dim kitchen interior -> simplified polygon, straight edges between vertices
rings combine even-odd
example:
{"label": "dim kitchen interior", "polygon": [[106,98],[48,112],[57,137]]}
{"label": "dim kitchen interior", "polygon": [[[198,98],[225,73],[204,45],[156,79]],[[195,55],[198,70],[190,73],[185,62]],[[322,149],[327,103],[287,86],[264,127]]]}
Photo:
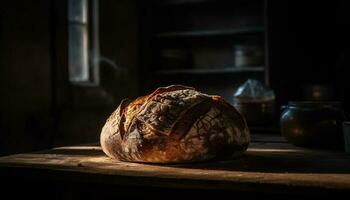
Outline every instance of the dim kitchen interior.
{"label": "dim kitchen interior", "polygon": [[[1,94],[0,143],[0,177],[6,184],[3,192],[20,190],[24,192],[10,192],[11,196],[62,199],[114,197],[126,196],[160,198],[165,194],[179,197],[185,195],[213,196],[222,195],[263,196],[282,195],[286,198],[347,194],[350,189],[350,130],[349,67],[345,67],[345,53],[349,22],[349,6],[345,0],[324,1],[220,0],[151,0],[147,1],[127,0],[14,0],[2,2],[0,9],[0,90]],[[215,158],[227,153],[226,144],[209,147],[205,151],[214,152],[214,156],[203,153],[179,162],[191,153],[178,153],[170,163],[146,162],[156,158],[138,159],[120,156],[129,152],[120,144],[109,148],[110,142],[102,150],[100,142],[101,131],[110,115],[117,109],[123,99],[132,99],[150,94],[143,105],[157,97],[170,98],[170,108],[178,121],[192,121],[187,131],[192,130],[201,110],[190,103],[200,98],[209,99],[208,109],[217,108],[222,116],[210,130],[233,130],[239,135],[229,151],[234,152],[242,137],[251,138],[239,156],[220,159]],[[143,124],[155,132],[152,123],[162,118],[153,111]],[[185,91],[198,96],[173,97],[176,91]],[[162,144],[154,142],[151,151],[155,155]],[[175,110],[179,102],[189,106],[187,110]],[[117,123],[128,123],[128,112]],[[140,112],[131,118],[143,118]],[[148,109],[135,104],[136,109]],[[185,129],[178,128],[182,134],[186,134]],[[193,144],[187,148],[196,148]]]}

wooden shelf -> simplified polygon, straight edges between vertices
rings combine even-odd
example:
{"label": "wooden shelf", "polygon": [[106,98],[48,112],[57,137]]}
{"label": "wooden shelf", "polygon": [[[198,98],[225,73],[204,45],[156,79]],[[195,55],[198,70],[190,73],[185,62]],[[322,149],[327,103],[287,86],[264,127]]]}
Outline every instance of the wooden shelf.
{"label": "wooden shelf", "polygon": [[165,0],[167,1],[162,0],[158,0],[154,2],[158,4],[159,5],[182,5],[187,4],[204,3],[212,2],[215,0]]}
{"label": "wooden shelf", "polygon": [[[202,4],[205,3],[215,3],[218,1],[216,0],[156,0],[152,2],[154,3],[153,4],[162,6],[166,6],[183,5]],[[226,0],[221,0],[222,3],[231,3],[234,1]],[[236,3],[238,2],[233,2]]]}
{"label": "wooden shelf", "polygon": [[[213,92],[217,91],[222,92],[224,97],[229,87],[235,87],[249,78],[253,78],[263,82],[266,78],[265,73],[265,63],[261,62],[256,66],[252,66],[239,68],[235,66],[235,54],[234,49],[236,45],[251,45],[255,44],[265,50],[266,38],[265,10],[264,1],[252,0],[247,1],[239,0],[236,1],[228,0],[155,0],[145,4],[149,16],[143,21],[145,34],[142,50],[145,65],[144,69],[145,77],[145,81],[140,83],[140,88],[147,90],[161,85],[178,84],[190,85],[199,88],[203,87],[210,88]],[[165,55],[167,49],[177,49],[187,53],[183,60],[178,57],[169,57],[172,55]],[[267,54],[264,54],[264,62],[266,61]]]}
{"label": "wooden shelf", "polygon": [[263,33],[264,31],[264,27],[246,27],[248,28],[231,29],[227,29],[207,30],[187,31],[171,32],[167,32],[156,34],[155,33],[154,37],[159,38],[174,38],[181,37],[179,38],[186,37],[203,37],[222,36],[230,36],[242,34],[255,33]]}
{"label": "wooden shelf", "polygon": [[156,74],[161,75],[168,75],[187,74],[200,75],[217,74],[238,73],[257,72],[264,72],[264,67],[260,66],[256,67],[246,67],[238,68],[230,67],[226,68],[210,69],[184,69],[164,70],[159,70],[155,71]]}

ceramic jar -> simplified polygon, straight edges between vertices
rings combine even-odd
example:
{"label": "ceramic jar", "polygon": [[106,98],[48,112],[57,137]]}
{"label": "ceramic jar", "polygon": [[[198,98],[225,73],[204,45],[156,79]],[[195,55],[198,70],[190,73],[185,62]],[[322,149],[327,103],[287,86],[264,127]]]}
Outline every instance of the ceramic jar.
{"label": "ceramic jar", "polygon": [[280,120],[281,130],[282,135],[290,142],[297,146],[308,147],[342,148],[343,148],[342,122],[346,119],[340,103],[338,102],[326,102],[308,101],[310,102],[301,101],[299,102],[291,102],[286,106],[283,107],[283,109]]}

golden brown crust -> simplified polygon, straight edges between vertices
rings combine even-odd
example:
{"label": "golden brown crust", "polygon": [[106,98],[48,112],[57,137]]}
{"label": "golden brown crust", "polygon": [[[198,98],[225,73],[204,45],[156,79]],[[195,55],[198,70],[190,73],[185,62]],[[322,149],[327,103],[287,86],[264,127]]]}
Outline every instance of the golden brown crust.
{"label": "golden brown crust", "polygon": [[117,109],[107,121],[101,132],[101,145],[103,150],[108,156],[122,161],[162,163],[187,162],[201,161],[217,157],[223,157],[242,152],[246,149],[249,143],[249,132],[244,119],[233,107],[218,96],[211,96],[201,93],[190,87],[176,85],[158,89],[149,95],[138,98],[133,101],[123,100]]}

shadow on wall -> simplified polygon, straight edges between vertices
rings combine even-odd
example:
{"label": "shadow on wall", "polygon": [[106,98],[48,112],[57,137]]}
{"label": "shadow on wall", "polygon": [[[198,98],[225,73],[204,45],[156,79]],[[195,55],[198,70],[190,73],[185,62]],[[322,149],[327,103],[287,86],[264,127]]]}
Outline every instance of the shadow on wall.
{"label": "shadow on wall", "polygon": [[64,65],[67,61],[66,34],[67,27],[65,15],[67,7],[65,1],[38,1],[30,2],[21,0],[3,1],[0,10],[0,104],[0,129],[1,133],[0,148],[0,155],[31,151],[63,145],[98,141],[100,131],[106,119],[118,105],[121,99],[127,97],[134,98],[137,94],[138,45],[137,16],[137,10],[136,1],[118,1],[108,0],[100,1],[100,50],[101,54],[126,69],[122,74],[105,62],[101,62],[101,86],[90,88],[69,85],[66,72],[68,67]]}

